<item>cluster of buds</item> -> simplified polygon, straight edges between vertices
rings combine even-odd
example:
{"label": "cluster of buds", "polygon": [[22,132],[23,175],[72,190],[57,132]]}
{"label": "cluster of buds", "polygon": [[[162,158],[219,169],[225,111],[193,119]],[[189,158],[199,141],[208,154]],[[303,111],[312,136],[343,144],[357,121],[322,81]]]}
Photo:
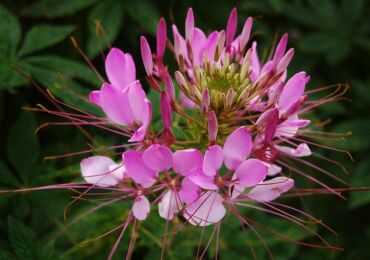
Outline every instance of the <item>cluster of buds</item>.
{"label": "cluster of buds", "polygon": [[[160,109],[164,128],[159,131],[152,127],[152,105],[136,75],[136,66],[131,55],[113,47],[106,57],[105,66],[108,82],[103,83],[101,90],[90,92],[89,101],[101,108],[107,117],[101,118],[85,114],[84,118],[99,120],[96,126],[128,138],[128,143],[114,148],[126,148],[120,154],[119,159],[100,155],[89,157],[81,161],[81,173],[90,189],[105,189],[118,194],[118,199],[133,199],[132,207],[126,223],[145,220],[153,207],[157,207],[159,216],[167,221],[176,220],[196,226],[219,225],[228,213],[234,214],[243,223],[249,226],[251,222],[239,212],[238,207],[248,207],[268,212],[295,222],[297,218],[269,203],[295,188],[291,171],[304,176],[332,192],[337,193],[313,177],[290,165],[285,159],[295,159],[313,168],[329,175],[326,171],[301,159],[312,155],[309,145],[314,143],[300,138],[309,124],[309,120],[301,118],[302,113],[323,103],[337,99],[339,95],[330,95],[325,99],[307,102],[305,87],[309,79],[305,72],[299,72],[287,79],[287,68],[295,49],[287,49],[288,34],[283,35],[269,59],[263,62],[259,58],[256,41],[251,41],[252,18],[247,18],[240,35],[236,36],[237,28],[237,11],[233,8],[227,23],[226,30],[214,31],[207,35],[195,26],[193,12],[190,8],[185,21],[185,38],[181,35],[176,25],[172,25],[173,43],[167,38],[167,26],[163,17],[158,24],[155,54],[144,36],[140,38],[141,54],[149,86],[160,95]],[[168,46],[178,64],[178,70],[170,72],[163,59]],[[314,217],[304,214],[315,221]]]}

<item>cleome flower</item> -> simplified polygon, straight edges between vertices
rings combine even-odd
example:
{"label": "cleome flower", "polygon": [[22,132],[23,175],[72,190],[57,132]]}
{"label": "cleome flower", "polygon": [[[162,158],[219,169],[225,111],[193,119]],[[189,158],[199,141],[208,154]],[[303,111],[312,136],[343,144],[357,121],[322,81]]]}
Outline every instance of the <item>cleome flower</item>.
{"label": "cleome flower", "polygon": [[[85,113],[83,118],[73,114],[53,113],[78,123],[92,125],[127,138],[128,144],[113,146],[119,158],[110,158],[96,150],[94,155],[80,161],[81,174],[86,183],[61,185],[62,188],[86,189],[80,196],[98,189],[104,189],[118,196],[110,202],[126,199],[131,200],[132,206],[109,256],[111,260],[128,225],[147,219],[150,214],[158,214],[166,223],[166,233],[163,237],[162,252],[166,247],[166,239],[169,222],[198,227],[213,226],[219,231],[222,221],[240,221],[242,230],[246,227],[256,233],[255,226],[266,228],[244,215],[240,209],[245,207],[288,220],[319,238],[324,245],[306,243],[271,233],[292,242],[303,245],[332,250],[341,250],[331,246],[319,235],[303,224],[308,222],[295,216],[291,212],[302,215],[310,221],[331,229],[312,216],[292,206],[274,201],[283,196],[300,196],[300,187],[294,186],[299,175],[321,186],[325,191],[341,196],[338,192],[291,163],[298,162],[343,183],[339,178],[305,159],[315,155],[310,149],[314,146],[325,147],[305,138],[305,134],[317,133],[304,113],[324,103],[337,100],[345,91],[338,94],[339,90],[319,100],[308,102],[308,91],[304,90],[310,78],[305,72],[299,72],[288,78],[287,68],[294,54],[294,49],[288,49],[288,35],[284,34],[269,58],[262,63],[252,31],[253,18],[247,18],[241,31],[237,34],[237,11],[235,7],[231,12],[225,29],[206,33],[195,26],[193,11],[190,7],[187,14],[183,36],[176,25],[172,25],[172,43],[168,38],[165,18],[160,19],[157,29],[155,54],[144,36],[140,36],[140,50],[148,84],[159,96],[163,130],[152,122],[152,105],[136,75],[136,66],[131,55],[116,48],[111,48],[105,60],[105,69],[108,80],[102,84],[101,89],[90,93],[89,101],[102,109],[106,117],[101,118]],[[163,58],[168,46],[178,66],[175,71],[170,71]],[[327,158],[320,156],[323,160],[334,162]],[[153,208],[158,209],[158,213],[152,213]],[[226,218],[232,214],[236,219]],[[133,252],[130,248],[127,257]]]}

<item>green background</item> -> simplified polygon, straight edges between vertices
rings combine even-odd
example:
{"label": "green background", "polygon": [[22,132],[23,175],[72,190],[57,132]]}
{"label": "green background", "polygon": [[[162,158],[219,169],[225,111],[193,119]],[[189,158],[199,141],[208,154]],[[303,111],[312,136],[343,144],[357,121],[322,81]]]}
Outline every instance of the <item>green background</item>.
{"label": "green background", "polygon": [[[3,190],[79,181],[79,161],[85,156],[75,156],[52,160],[43,160],[44,156],[65,154],[88,149],[87,143],[96,148],[122,143],[119,137],[91,128],[86,128],[94,140],[87,139],[76,127],[50,126],[35,133],[35,129],[43,123],[61,121],[58,117],[40,112],[27,112],[21,107],[33,107],[39,103],[50,109],[52,105],[30,82],[14,70],[14,66],[29,74],[41,86],[48,89],[60,100],[91,112],[100,113],[95,108],[79,98],[78,94],[86,95],[89,91],[99,87],[99,80],[86,64],[68,39],[72,35],[97,68],[104,75],[103,63],[99,51],[99,45],[107,49],[106,40],[95,37],[95,21],[100,20],[112,45],[132,53],[136,61],[139,79],[145,78],[139,51],[139,36],[144,35],[153,43],[157,23],[162,15],[166,18],[168,27],[173,21],[182,29],[188,6],[193,6],[196,25],[207,32],[224,28],[230,11],[234,6],[238,7],[239,32],[247,16],[255,17],[253,38],[258,40],[260,53],[271,48],[275,38],[289,32],[289,46],[295,48],[296,54],[289,68],[290,75],[302,69],[312,76],[308,89],[339,83],[348,83],[351,87],[343,100],[322,106],[310,115],[315,121],[330,119],[331,123],[325,126],[326,131],[345,132],[352,131],[352,135],[344,140],[320,140],[323,144],[350,151],[355,159],[353,163],[345,154],[321,149],[314,150],[340,163],[349,171],[346,176],[337,165],[313,159],[314,163],[347,181],[354,187],[370,187],[370,113],[370,0],[307,1],[270,0],[240,1],[154,1],[146,0],[126,1],[68,0],[26,1],[4,0],[0,6],[0,186]],[[91,243],[81,244],[121,224],[131,202],[120,202],[89,215],[65,230],[66,225],[75,217],[96,205],[96,202],[78,202],[69,208],[67,222],[63,218],[63,211],[75,193],[65,190],[0,195],[0,259],[105,259],[119,233],[117,233]],[[261,233],[276,259],[370,259],[370,192],[344,192],[348,202],[331,195],[315,195],[304,198],[304,208],[337,231],[338,235],[333,235],[314,224],[307,224],[332,244],[344,248],[344,252],[338,253],[305,247],[282,241],[262,231]],[[260,260],[268,257],[260,241],[249,231],[249,241],[242,231],[236,218],[230,217],[221,228],[219,251],[221,259],[253,259],[250,246]],[[154,208],[149,218],[138,226],[140,234],[137,238],[133,258],[138,259],[157,259],[161,251],[161,236],[164,232],[165,222],[158,217]],[[320,241],[293,224],[268,215],[246,210],[245,214],[280,233],[306,242],[315,243]],[[176,235],[172,248],[165,253],[165,259],[193,259],[200,234],[199,229],[190,228]],[[120,259],[126,250],[131,235],[129,230],[119,248],[116,259]],[[317,173],[312,173],[333,187],[344,187]],[[300,187],[315,187],[310,183],[297,177]],[[205,257],[213,258],[215,250],[213,242]],[[152,103],[158,104],[158,97],[149,92]],[[298,200],[286,201],[296,206],[303,204]],[[207,228],[205,241],[212,232],[212,228]],[[169,54],[167,60],[174,65]]]}

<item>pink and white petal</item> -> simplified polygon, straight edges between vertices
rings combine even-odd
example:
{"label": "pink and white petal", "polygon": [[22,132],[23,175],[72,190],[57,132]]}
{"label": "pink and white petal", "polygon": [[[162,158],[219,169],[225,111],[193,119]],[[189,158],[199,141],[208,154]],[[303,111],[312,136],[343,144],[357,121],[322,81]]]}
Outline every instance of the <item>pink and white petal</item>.
{"label": "pink and white petal", "polygon": [[220,222],[225,215],[226,214],[226,210],[223,204],[223,200],[221,196],[217,192],[213,191],[207,191],[202,194],[197,200],[187,206],[184,210],[184,217],[188,220],[190,224],[197,226],[206,226]]}
{"label": "pink and white petal", "polygon": [[157,144],[153,144],[143,152],[143,160],[147,167],[154,171],[158,172],[162,172],[168,170],[172,167],[173,162],[172,155],[172,151],[168,148],[162,145]]}
{"label": "pink and white petal", "polygon": [[205,175],[200,167],[192,169],[187,177],[188,178],[195,184],[204,189],[209,190],[217,190],[217,187],[214,182],[214,177]]}
{"label": "pink and white petal", "polygon": [[108,54],[105,61],[105,68],[109,81],[114,87],[123,89],[135,80],[136,76],[136,70],[134,62],[130,54],[126,54],[117,48],[112,48]]}
{"label": "pink and white petal", "polygon": [[123,153],[123,160],[126,170],[126,175],[131,178],[137,183],[144,187],[149,187],[153,184],[154,184],[157,174],[157,173],[146,166],[142,159],[142,153],[138,151],[134,150],[130,150]]}
{"label": "pink and white petal", "polygon": [[[89,183],[95,185],[99,187],[107,187],[116,185],[121,179],[118,178],[111,172],[110,167],[112,165],[116,165],[114,161],[108,157],[102,156],[94,156],[83,159],[80,164],[81,172],[84,179]],[[123,180],[123,175],[122,178]]]}
{"label": "pink and white petal", "polygon": [[145,137],[147,132],[147,128],[148,128],[151,121],[152,113],[152,108],[151,103],[149,100],[145,99],[145,104],[146,106],[145,113],[144,117],[145,116],[142,126],[141,126],[137,129],[133,135],[128,141],[129,142],[135,142],[142,141]]}
{"label": "pink and white petal", "polygon": [[120,89],[116,88],[109,84],[104,83],[102,88],[100,92],[100,101],[101,107],[110,120],[118,124],[125,125],[127,126],[132,124],[134,119],[132,113],[129,103],[128,93],[127,89]]}
{"label": "pink and white petal", "polygon": [[290,178],[284,177],[277,177],[270,180],[261,183],[257,186],[252,189],[248,194],[248,197],[253,200],[261,202],[268,202],[274,200],[279,197],[282,193],[286,192],[291,189],[294,185],[294,180]]}
{"label": "pink and white petal", "polygon": [[286,146],[280,146],[276,145],[275,147],[280,151],[288,155],[296,157],[306,157],[311,155],[312,153],[310,149],[306,143],[301,143],[295,148],[290,147]]}
{"label": "pink and white petal", "polygon": [[159,216],[167,220],[172,220],[175,214],[178,212],[181,205],[176,195],[173,190],[170,190],[166,191],[161,200],[158,204]]}
{"label": "pink and white petal", "polygon": [[150,212],[150,208],[151,208],[149,200],[144,196],[139,196],[137,197],[136,197],[133,205],[132,210],[134,217],[139,220],[145,220],[148,216]]}
{"label": "pink and white petal", "polygon": [[240,127],[232,132],[227,138],[223,147],[224,161],[225,164],[228,169],[236,169],[240,164],[250,153],[252,149],[252,139],[250,134],[245,127]]}
{"label": "pink and white petal", "polygon": [[223,161],[223,152],[222,148],[218,145],[214,145],[209,147],[208,147],[205,153],[203,162],[203,166],[202,168],[205,175],[210,176],[215,176],[217,171],[221,168]]}
{"label": "pink and white petal", "polygon": [[201,153],[201,152],[196,149],[188,149],[184,150],[180,150],[176,151],[173,155],[173,170],[177,173],[181,175],[186,176],[190,173],[191,170],[197,167],[202,167],[203,157]]}
{"label": "pink and white petal", "polygon": [[281,172],[282,171],[282,167],[279,166],[275,164],[271,164],[264,162],[263,162],[268,168],[267,176],[274,176]]}
{"label": "pink and white petal", "polygon": [[100,106],[101,106],[100,99],[100,91],[98,90],[94,91],[91,91],[89,94],[89,102],[95,105]]}
{"label": "pink and white petal", "polygon": [[235,174],[233,174],[232,181],[235,182],[231,185],[230,186],[229,190],[230,194],[230,199],[234,199],[238,197],[242,194],[244,194],[244,192],[246,188],[237,181],[237,175]]}
{"label": "pink and white petal", "polygon": [[267,174],[268,168],[262,161],[255,159],[250,159],[245,161],[237,168],[235,172],[239,183],[240,184],[245,187],[252,187],[256,185],[265,179]]}
{"label": "pink and white petal", "polygon": [[180,93],[180,103],[184,108],[189,109],[193,109],[197,107],[197,105],[191,100],[182,93]]}
{"label": "pink and white petal", "polygon": [[192,182],[188,177],[185,177],[182,182],[181,187],[178,193],[180,201],[184,202],[185,204],[189,204],[193,202],[197,199],[199,198],[200,192],[200,187]]}
{"label": "pink and white petal", "polygon": [[125,177],[126,170],[123,164],[124,163],[119,163],[121,164],[113,164],[108,167],[110,172],[116,179],[120,181],[124,179],[126,176]]}
{"label": "pink and white petal", "polygon": [[306,73],[304,72],[299,72],[291,77],[286,84],[282,92],[278,102],[279,107],[281,110],[285,110],[288,108],[300,98],[304,93],[306,81]]}

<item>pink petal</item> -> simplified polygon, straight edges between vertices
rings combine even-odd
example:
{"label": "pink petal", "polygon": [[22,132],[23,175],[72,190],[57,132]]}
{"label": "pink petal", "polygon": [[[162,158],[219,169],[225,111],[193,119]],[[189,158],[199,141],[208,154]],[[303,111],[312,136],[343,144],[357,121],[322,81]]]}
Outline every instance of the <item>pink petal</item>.
{"label": "pink petal", "polygon": [[202,93],[201,105],[202,109],[204,112],[208,112],[208,109],[210,105],[210,97],[208,88],[205,88]]}
{"label": "pink petal", "polygon": [[95,105],[100,106],[101,106],[100,101],[100,91],[98,90],[96,91],[91,91],[89,94],[89,102]]}
{"label": "pink petal", "polygon": [[260,74],[260,63],[257,51],[257,43],[255,42],[253,42],[251,50],[251,57],[250,74],[250,78],[252,82],[256,81]]}
{"label": "pink petal", "polygon": [[208,116],[208,132],[209,140],[212,142],[216,141],[217,137],[218,129],[218,123],[216,115],[214,111],[211,111]]}
{"label": "pink petal", "polygon": [[211,190],[217,190],[217,187],[214,182],[214,177],[208,176],[204,174],[201,167],[197,167],[199,168],[194,168],[194,169],[190,171],[189,175],[187,177],[195,184],[204,189]]}
{"label": "pink petal", "polygon": [[253,22],[253,18],[249,16],[245,23],[240,37],[240,50],[243,50],[245,47],[249,39],[252,26]]}
{"label": "pink petal", "polygon": [[276,66],[277,65],[281,60],[285,53],[287,45],[288,38],[288,34],[286,33],[285,33],[279,42],[275,51],[274,58],[273,56],[273,60]]}
{"label": "pink petal", "polygon": [[132,208],[133,214],[137,220],[145,220],[148,216],[150,212],[150,203],[146,197],[144,196],[138,196],[136,198]]}
{"label": "pink petal", "polygon": [[294,103],[303,95],[305,87],[306,81],[306,73],[304,72],[299,72],[290,78],[288,82],[286,84],[279,99],[279,100],[278,104],[280,109],[284,110]]}
{"label": "pink petal", "polygon": [[175,91],[171,76],[167,75],[165,77],[165,83],[167,95],[170,100],[170,101],[175,102],[176,97],[175,95]]}
{"label": "pink petal", "polygon": [[176,151],[173,155],[173,170],[177,173],[186,176],[190,173],[191,170],[197,167],[201,167],[202,165],[203,157],[201,153],[196,149],[188,149],[186,150],[180,150]]}
{"label": "pink petal", "polygon": [[166,47],[167,35],[166,23],[164,18],[162,17],[159,22],[158,24],[157,31],[157,56],[160,58],[162,58],[165,52]]}
{"label": "pink petal", "polygon": [[148,126],[149,126],[151,120],[152,112],[152,108],[151,104],[149,100],[145,99],[145,105],[146,107],[145,112],[145,117],[143,120],[142,124],[136,131],[133,135],[128,141],[129,142],[136,142],[141,141],[145,138]]}
{"label": "pink petal", "polygon": [[126,168],[127,176],[131,178],[137,183],[143,186],[144,187],[149,187],[155,182],[156,176],[156,172],[147,167],[142,158],[142,153],[138,151],[134,150],[130,150],[123,153],[123,158],[124,164]]}
{"label": "pink petal", "polygon": [[180,55],[182,55],[184,59],[188,60],[188,56],[187,51],[186,42],[185,40],[178,31],[177,27],[174,25],[172,25],[172,29],[174,37],[174,48],[176,59],[179,60]]}
{"label": "pink petal", "polygon": [[128,98],[131,110],[134,117],[135,122],[141,124],[142,124],[147,117],[148,110],[147,107],[146,100],[146,95],[142,88],[141,84],[139,82],[135,82],[135,83],[130,85],[128,88]]}
{"label": "pink petal", "polygon": [[128,89],[122,89],[116,88],[109,84],[104,83],[102,88],[100,92],[100,103],[102,108],[105,113],[110,119],[116,123],[127,126],[132,124],[134,119],[132,113],[129,103],[128,93]]}
{"label": "pink petal", "polygon": [[245,161],[237,168],[235,172],[238,180],[241,185],[245,187],[251,187],[256,185],[262,181],[266,178],[268,168],[264,163],[259,160],[255,159],[250,159]]}
{"label": "pink petal", "polygon": [[176,195],[172,190],[168,190],[162,197],[161,201],[158,204],[159,215],[163,218],[167,220],[172,220],[175,214],[178,212],[181,205]]}
{"label": "pink petal", "polygon": [[117,165],[113,160],[108,157],[102,156],[93,156],[82,160],[80,164],[82,176],[88,183],[93,184],[100,187],[105,187],[114,186],[124,178],[125,167],[122,165]]}
{"label": "pink petal", "polygon": [[217,171],[221,168],[223,161],[223,152],[222,148],[218,145],[215,145],[208,147],[205,153],[203,163],[203,171],[205,175],[210,176],[215,176]]}
{"label": "pink petal", "polygon": [[172,117],[172,112],[169,99],[166,92],[164,91],[161,92],[160,101],[160,106],[163,123],[163,125],[165,129],[169,129],[171,127]]}
{"label": "pink petal", "polygon": [[235,8],[233,8],[231,12],[227,23],[226,32],[226,45],[228,48],[231,44],[234,38],[236,32],[237,24],[237,9]]}
{"label": "pink petal", "polygon": [[284,73],[285,73],[286,69],[294,55],[294,49],[292,48],[288,50],[288,51],[283,57],[277,66],[277,74]]}
{"label": "pink petal", "polygon": [[236,169],[240,164],[250,153],[252,149],[252,140],[251,136],[248,131],[245,127],[240,127],[230,134],[225,142],[223,149],[224,158],[224,162],[227,168],[231,170],[232,169]]}
{"label": "pink petal", "polygon": [[123,89],[131,83],[136,80],[136,70],[134,62],[131,55],[127,53],[123,53],[120,49],[116,48],[112,48],[106,57],[105,66],[106,73],[108,77],[109,81],[114,87]]}
{"label": "pink petal", "polygon": [[221,196],[217,192],[211,191],[207,191],[202,194],[196,201],[186,207],[184,211],[184,217],[188,220],[190,224],[197,226],[206,226],[217,223],[226,215],[226,210],[223,204],[223,200]]}
{"label": "pink petal", "polygon": [[185,30],[186,40],[191,43],[192,41],[193,32],[194,28],[194,17],[192,8],[189,8],[188,10],[186,19],[185,24]]}
{"label": "pink petal", "polygon": [[194,65],[199,65],[202,61],[205,43],[206,43],[206,37],[203,31],[198,28],[195,28],[193,32],[193,38],[191,46],[192,47],[193,55],[193,61]]}
{"label": "pink petal", "polygon": [[274,176],[281,172],[282,171],[282,167],[279,166],[275,164],[271,164],[267,163],[264,162],[264,163],[268,168],[267,176]]}
{"label": "pink petal", "polygon": [[147,167],[156,172],[162,172],[168,170],[172,167],[173,162],[172,155],[172,151],[168,148],[162,145],[157,144],[153,144],[143,152],[143,160]]}
{"label": "pink petal", "polygon": [[[205,44],[204,49],[204,51],[206,51],[211,62],[212,61],[213,61],[215,57],[214,58],[216,50],[219,37],[219,32],[215,31],[213,31],[208,37]],[[203,59],[204,54],[203,52],[203,56],[200,58]]]}
{"label": "pink petal", "polygon": [[283,193],[291,189],[294,185],[294,180],[286,177],[277,177],[270,180],[263,182],[257,186],[252,189],[248,194],[248,197],[254,200],[262,202],[268,202],[273,200],[277,198]]}
{"label": "pink petal", "polygon": [[182,182],[181,187],[178,194],[181,201],[187,204],[189,204],[195,201],[195,200],[199,198],[200,192],[200,187],[192,182],[188,177],[185,177]]}
{"label": "pink petal", "polygon": [[141,54],[144,66],[146,73],[148,76],[152,75],[153,71],[153,64],[152,53],[149,45],[145,37],[141,35],[140,40]]}

